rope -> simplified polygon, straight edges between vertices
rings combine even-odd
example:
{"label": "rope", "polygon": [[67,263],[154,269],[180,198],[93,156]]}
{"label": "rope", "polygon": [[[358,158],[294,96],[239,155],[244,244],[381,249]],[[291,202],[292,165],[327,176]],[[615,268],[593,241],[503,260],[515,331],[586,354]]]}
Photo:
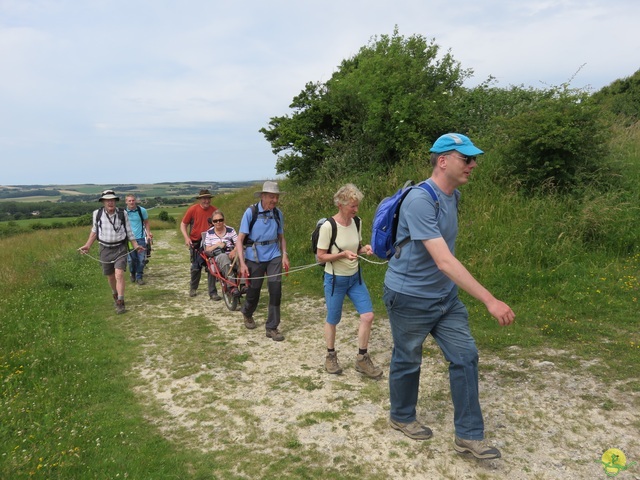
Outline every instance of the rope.
{"label": "rope", "polygon": [[[272,275],[267,275],[260,277],[252,277],[249,279],[267,279],[299,272],[322,264],[318,262],[315,263],[293,267],[292,267],[287,271]],[[112,261],[108,262],[104,262],[99,259],[92,256],[88,253],[81,252],[83,251],[79,249],[77,250],[91,259],[98,262],[102,264],[114,263],[121,258],[129,255],[130,251],[118,257]],[[383,265],[389,262],[388,260],[382,261],[374,261],[358,254],[358,258],[371,264],[378,265]],[[237,257],[232,261],[232,267],[235,262]]]}
{"label": "rope", "polygon": [[388,260],[382,261],[374,261],[364,257],[365,256],[358,255],[358,258],[372,264],[377,265],[383,265],[388,263]]}
{"label": "rope", "polygon": [[[296,273],[303,270],[311,268],[322,264],[319,262],[314,263],[300,266],[292,267],[286,272],[278,273],[280,274],[269,275],[261,277],[252,277],[249,279],[264,279],[273,278],[279,276],[286,275],[289,273]],[[384,265],[388,263],[388,260],[382,261],[374,261],[364,257],[365,256],[358,255],[358,258],[372,264],[377,265]]]}
{"label": "rope", "polygon": [[99,263],[104,264],[113,264],[118,260],[121,258],[128,256],[130,252],[128,252],[124,254],[119,256],[115,259],[113,261],[105,262],[101,260],[98,258],[94,257],[88,253],[83,252],[80,248],[78,251],[82,254]]}

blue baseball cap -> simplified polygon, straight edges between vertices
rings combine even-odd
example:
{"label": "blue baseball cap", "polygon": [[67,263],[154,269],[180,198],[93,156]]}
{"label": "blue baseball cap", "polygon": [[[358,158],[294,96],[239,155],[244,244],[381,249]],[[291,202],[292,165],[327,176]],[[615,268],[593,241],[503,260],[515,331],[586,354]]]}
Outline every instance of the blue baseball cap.
{"label": "blue baseball cap", "polygon": [[457,133],[448,133],[439,137],[430,149],[430,152],[435,153],[441,153],[455,150],[466,156],[475,156],[483,154],[484,152],[476,147],[467,136]]}

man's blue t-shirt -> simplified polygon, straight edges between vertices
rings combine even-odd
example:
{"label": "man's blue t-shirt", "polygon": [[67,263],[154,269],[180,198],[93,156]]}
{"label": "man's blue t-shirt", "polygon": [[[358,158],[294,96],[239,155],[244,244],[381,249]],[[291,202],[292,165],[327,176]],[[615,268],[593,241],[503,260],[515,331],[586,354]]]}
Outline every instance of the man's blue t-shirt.
{"label": "man's blue t-shirt", "polygon": [[[145,237],[144,226],[143,220],[141,219],[137,209],[132,210],[126,209],[125,210],[128,215],[131,226],[134,236],[138,239]],[[148,215],[147,210],[143,207],[138,207],[141,211],[143,219],[148,221]]]}
{"label": "man's blue t-shirt", "polygon": [[385,277],[385,284],[389,289],[407,295],[425,298],[438,298],[447,296],[456,284],[440,271],[422,241],[442,237],[447,244],[451,253],[455,255],[455,243],[458,229],[457,214],[458,193],[457,189],[452,195],[445,194],[432,180],[427,180],[436,193],[439,201],[439,213],[436,221],[436,205],[430,194],[421,188],[412,188],[401,205],[396,239],[397,243],[410,236],[410,241],[401,248],[399,259],[394,256],[390,259]]}
{"label": "man's blue t-shirt", "polygon": [[[257,243],[262,242],[266,242],[277,239],[279,234],[283,234],[284,220],[282,212],[278,210],[280,222],[277,221],[272,210],[264,210],[260,201],[258,204],[258,216],[250,233],[249,227],[253,212],[251,206],[246,210],[241,221],[240,232],[245,234],[252,240]],[[265,245],[257,245],[245,248],[245,259],[257,262],[267,262],[281,255],[279,242],[275,242]]]}

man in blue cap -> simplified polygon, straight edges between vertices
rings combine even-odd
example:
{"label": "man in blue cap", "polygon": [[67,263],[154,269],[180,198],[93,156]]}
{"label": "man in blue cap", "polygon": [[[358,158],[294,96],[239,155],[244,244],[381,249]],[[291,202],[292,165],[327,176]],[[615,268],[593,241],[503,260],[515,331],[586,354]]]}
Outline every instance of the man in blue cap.
{"label": "man in blue cap", "polygon": [[416,415],[423,344],[429,334],[435,339],[449,364],[450,386],[454,408],[455,450],[484,459],[501,457],[500,451],[484,441],[484,424],[479,401],[478,374],[478,350],[470,331],[467,309],[457,296],[459,287],[483,303],[494,318],[503,326],[512,324],[516,316],[509,306],[496,298],[470,274],[455,256],[455,242],[458,228],[457,209],[460,193],[457,188],[467,183],[472,172],[477,166],[477,156],[484,153],[463,134],[449,133],[439,137],[430,150],[433,173],[427,182],[435,194],[435,199],[423,188],[412,188],[400,207],[397,240],[410,239],[389,262],[385,278],[383,299],[388,312],[394,344],[389,373],[390,399],[390,426],[413,439],[424,440],[431,438],[432,430],[417,421]]}

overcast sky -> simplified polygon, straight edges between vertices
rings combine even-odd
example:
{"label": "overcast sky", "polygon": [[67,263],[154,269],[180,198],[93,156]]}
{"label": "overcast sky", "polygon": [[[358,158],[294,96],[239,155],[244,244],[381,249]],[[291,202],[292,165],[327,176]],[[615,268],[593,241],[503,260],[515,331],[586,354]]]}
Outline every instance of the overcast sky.
{"label": "overcast sky", "polygon": [[640,38],[637,23],[640,18],[639,0],[394,0],[257,1],[183,0],[0,0],[0,185],[101,183],[109,184],[199,180],[208,181],[258,180],[275,177],[275,157],[259,129],[268,125],[269,118],[289,113],[289,104],[308,82],[327,81],[343,59],[352,57],[375,36],[391,35],[396,25],[403,37],[419,34],[434,41],[474,74],[470,87],[493,75],[502,87],[517,85],[540,87],[559,85],[573,78],[570,86],[597,90],[640,69]]}

